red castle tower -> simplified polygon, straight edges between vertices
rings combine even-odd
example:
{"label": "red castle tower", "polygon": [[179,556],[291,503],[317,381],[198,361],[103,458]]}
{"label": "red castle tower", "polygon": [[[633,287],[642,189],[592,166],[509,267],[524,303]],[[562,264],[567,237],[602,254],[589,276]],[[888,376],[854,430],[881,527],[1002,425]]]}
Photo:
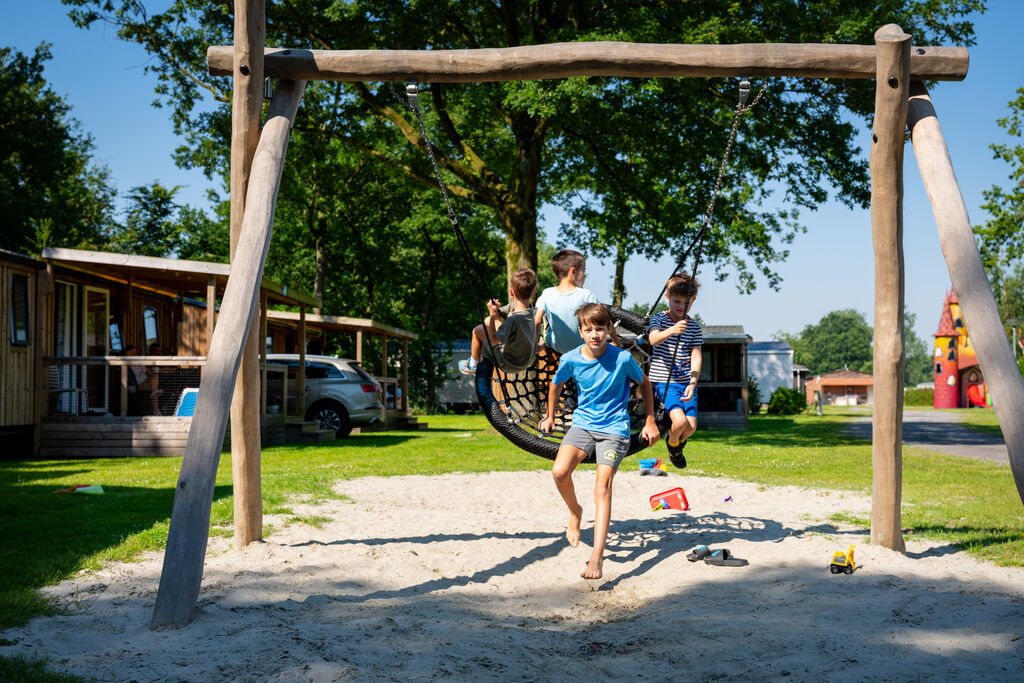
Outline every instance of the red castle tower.
{"label": "red castle tower", "polygon": [[938,329],[935,334],[934,361],[934,395],[933,404],[935,408],[957,408],[975,406],[988,407],[988,393],[977,357],[964,322],[958,298],[954,290],[950,290],[946,296]]}
{"label": "red castle tower", "polygon": [[943,306],[938,329],[934,335],[935,339],[934,355],[935,369],[933,406],[937,409],[959,408],[959,378],[957,358],[957,343],[959,335],[954,326],[950,306],[950,297],[948,293]]}

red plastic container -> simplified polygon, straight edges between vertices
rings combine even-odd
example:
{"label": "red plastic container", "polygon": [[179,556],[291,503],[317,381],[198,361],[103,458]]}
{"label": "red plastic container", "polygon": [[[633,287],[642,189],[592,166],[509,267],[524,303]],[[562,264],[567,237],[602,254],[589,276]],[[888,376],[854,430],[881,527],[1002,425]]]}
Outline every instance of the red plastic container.
{"label": "red plastic container", "polygon": [[652,511],[663,501],[667,504],[668,508],[685,511],[689,509],[689,505],[684,491],[680,486],[654,495],[649,498]]}

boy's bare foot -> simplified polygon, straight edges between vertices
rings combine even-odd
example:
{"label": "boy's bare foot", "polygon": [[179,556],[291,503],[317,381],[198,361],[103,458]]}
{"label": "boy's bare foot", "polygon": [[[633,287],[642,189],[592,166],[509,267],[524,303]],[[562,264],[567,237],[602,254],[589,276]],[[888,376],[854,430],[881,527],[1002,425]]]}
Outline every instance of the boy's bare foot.
{"label": "boy's bare foot", "polygon": [[571,547],[578,547],[580,539],[580,531],[582,514],[583,510],[581,506],[577,504],[576,509],[571,511],[566,534],[567,541]]}
{"label": "boy's bare foot", "polygon": [[585,579],[600,579],[603,575],[603,557],[595,559],[591,559],[584,571],[581,572],[581,577]]}

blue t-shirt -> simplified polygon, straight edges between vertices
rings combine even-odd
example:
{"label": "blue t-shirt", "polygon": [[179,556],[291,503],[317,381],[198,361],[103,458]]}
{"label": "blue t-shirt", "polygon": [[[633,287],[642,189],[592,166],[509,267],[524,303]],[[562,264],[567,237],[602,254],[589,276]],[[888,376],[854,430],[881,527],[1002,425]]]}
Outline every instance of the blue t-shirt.
{"label": "blue t-shirt", "polygon": [[578,328],[578,322],[575,316],[576,311],[585,303],[597,303],[597,298],[590,290],[579,287],[568,293],[559,292],[555,286],[544,290],[536,303],[536,308],[543,311],[546,324],[545,343],[561,355],[583,344]]}
{"label": "blue t-shirt", "polygon": [[572,426],[591,431],[629,437],[631,433],[628,403],[631,379],[640,382],[644,376],[641,368],[628,351],[609,344],[602,356],[593,361],[584,358],[579,347],[563,355],[553,381],[560,384],[571,378],[575,379],[578,391],[578,402],[573,414]]}

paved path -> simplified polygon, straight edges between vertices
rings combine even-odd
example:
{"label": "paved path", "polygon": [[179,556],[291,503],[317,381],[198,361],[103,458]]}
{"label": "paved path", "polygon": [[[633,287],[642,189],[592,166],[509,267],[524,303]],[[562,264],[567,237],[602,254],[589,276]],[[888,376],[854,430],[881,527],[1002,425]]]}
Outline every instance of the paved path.
{"label": "paved path", "polygon": [[[958,416],[954,413],[933,411],[918,411],[905,409],[903,424],[903,444],[925,448],[954,455],[1009,464],[1007,448],[1002,437],[987,434],[973,430],[960,424]],[[844,428],[847,433],[856,438],[871,440],[872,436],[871,415],[856,418]]]}

